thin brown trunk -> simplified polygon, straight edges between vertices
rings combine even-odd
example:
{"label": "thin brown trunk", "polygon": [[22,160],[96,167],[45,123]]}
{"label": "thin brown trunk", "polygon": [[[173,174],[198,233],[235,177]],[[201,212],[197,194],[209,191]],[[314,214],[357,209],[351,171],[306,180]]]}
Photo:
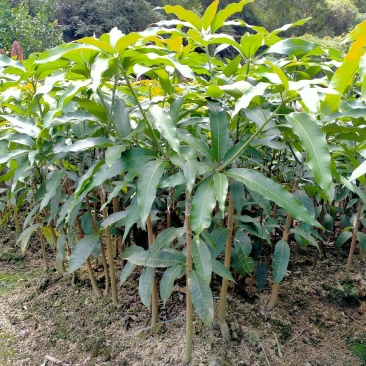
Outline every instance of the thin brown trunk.
{"label": "thin brown trunk", "polygon": [[[112,300],[114,305],[117,306],[119,305],[117,290],[116,278],[114,258],[114,250],[112,240],[112,236],[109,227],[106,227],[105,231],[106,235],[107,251],[109,263],[110,277],[111,284]],[[100,194],[101,204],[104,205],[106,201],[106,195],[104,189],[102,185],[100,185]],[[106,207],[104,207],[103,211],[103,215],[104,221],[108,216],[108,212]]]}
{"label": "thin brown trunk", "polygon": [[[121,242],[121,238],[120,237],[116,237],[115,242],[114,248],[115,250],[115,258],[118,258],[119,254],[119,246]],[[112,199],[113,205],[113,209],[114,213],[116,213],[120,211],[120,206],[117,197],[115,197]]]}
{"label": "thin brown trunk", "polygon": [[357,234],[359,229],[360,219],[362,208],[362,202],[360,199],[356,216],[352,237],[351,245],[350,249],[347,263],[345,276],[345,280],[349,280],[350,275],[350,271],[354,253],[356,243],[357,239]]}
{"label": "thin brown trunk", "polygon": [[[42,254],[44,262],[45,268],[47,270],[49,270],[49,265],[47,253],[46,254],[45,241],[43,235],[42,228],[38,228],[38,234],[40,241]],[[38,214],[37,217],[38,219]]]}
{"label": "thin brown trunk", "polygon": [[[91,263],[90,258],[87,258],[86,263],[87,268],[90,280],[96,297],[101,297],[101,293],[100,289],[99,289],[95,279],[94,274]],[[84,232],[83,232],[81,223],[79,217],[76,217],[75,221],[78,229],[79,239],[79,240],[83,238],[84,236]],[[67,189],[69,195],[71,193],[67,184]]]}
{"label": "thin brown trunk", "polygon": [[192,233],[190,220],[191,204],[190,198],[187,193],[186,197],[185,218],[186,242],[186,330],[185,349],[183,357],[183,365],[187,365],[191,362],[193,343],[193,307],[190,292],[189,283],[189,279],[192,268],[191,240]]}
{"label": "thin brown trunk", "polygon": [[[226,321],[226,303],[228,284],[228,279],[224,278],[222,280],[222,285],[220,294],[219,309],[218,315],[219,319],[219,323],[222,337],[226,340],[230,340],[229,328]],[[231,255],[232,241],[233,227],[234,205],[231,193],[229,195],[229,201],[227,222],[228,236],[225,248],[225,257],[224,264],[227,269],[230,270]]]}
{"label": "thin brown trunk", "polygon": [[[153,326],[157,324],[158,318],[158,303],[159,299],[158,296],[157,283],[156,274],[154,274],[154,282],[152,290],[151,309],[151,326]],[[148,215],[147,220],[148,243],[148,244],[150,248],[154,240],[154,236],[152,228],[151,217],[152,216]]]}
{"label": "thin brown trunk", "polygon": [[[101,256],[105,278],[105,283],[104,296],[106,296],[110,291],[110,281],[109,276],[108,263],[106,257],[104,245],[102,240],[100,240],[100,246]],[[95,216],[91,214],[92,220],[92,224],[94,233],[97,234],[98,230]],[[91,208],[89,199],[87,194],[86,199],[86,206],[88,211],[91,212]]]}

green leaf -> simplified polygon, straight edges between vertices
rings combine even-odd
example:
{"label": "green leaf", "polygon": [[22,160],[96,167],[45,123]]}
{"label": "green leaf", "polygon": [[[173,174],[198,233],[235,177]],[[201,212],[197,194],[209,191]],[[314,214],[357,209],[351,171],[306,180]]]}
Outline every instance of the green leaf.
{"label": "green leaf", "polygon": [[146,163],[142,169],[139,178],[137,188],[137,200],[139,208],[139,212],[142,223],[145,225],[146,220],[151,210],[151,208],[156,196],[156,190],[164,171],[164,163],[160,160],[156,160]]}
{"label": "green leaf", "polygon": [[191,216],[190,214],[192,229],[197,236],[205,229],[209,227],[212,221],[212,212],[215,207],[216,203],[214,184],[212,177],[209,177],[202,181],[198,187],[193,197],[192,203]]}
{"label": "green leaf", "polygon": [[214,18],[211,24],[211,31],[212,33],[216,32],[216,30],[223,26],[226,20],[232,15],[236,13],[241,12],[244,6],[245,5],[253,1],[254,0],[241,0],[241,1],[227,5],[224,9],[218,12]]}
{"label": "green leaf", "polygon": [[364,175],[366,174],[366,160],[358,166],[353,172],[349,180],[352,181],[359,178]]}
{"label": "green leaf", "polygon": [[129,118],[129,108],[128,108],[124,99],[116,99],[112,107],[112,122],[115,128],[117,133],[121,139],[125,138],[131,134],[131,126]]}
{"label": "green leaf", "polygon": [[255,263],[254,261],[249,255],[252,249],[252,246],[251,241],[249,237],[246,233],[242,232],[237,232],[234,239],[235,248],[236,248],[240,266],[242,271],[247,274],[251,274],[255,268]]}
{"label": "green leaf", "polygon": [[232,118],[238,114],[241,110],[247,108],[254,97],[260,95],[264,95],[265,91],[270,85],[270,84],[259,82],[257,85],[253,86],[249,86],[248,88],[243,94],[237,101],[235,105],[235,109],[232,115]]}
{"label": "green leaf", "polygon": [[120,276],[120,285],[122,285],[132,273],[136,267],[136,265],[132,263],[129,262],[125,263],[125,264]]}
{"label": "green leaf", "polygon": [[202,23],[203,29],[208,30],[210,27],[211,23],[216,15],[217,9],[219,2],[218,0],[214,0],[208,8],[206,9],[202,18]]}
{"label": "green leaf", "polygon": [[179,117],[179,112],[181,107],[182,107],[185,97],[184,95],[179,97],[170,105],[169,113],[173,121],[174,125],[178,125],[177,124]]}
{"label": "green leaf", "polygon": [[361,248],[363,251],[366,251],[366,234],[361,232],[358,232],[357,235],[358,240]]}
{"label": "green leaf", "polygon": [[333,231],[334,223],[333,217],[329,214],[327,212],[324,216],[323,221],[326,236],[328,236],[332,235]]}
{"label": "green leaf", "polygon": [[126,238],[129,234],[129,232],[133,224],[135,224],[138,220],[140,216],[139,211],[139,207],[136,196],[134,196],[128,209],[127,208],[127,213],[125,225],[124,234],[122,241],[124,242]]}
{"label": "green leaf", "polygon": [[217,98],[217,99],[221,97],[224,93],[216,84],[211,84],[208,88],[206,92],[206,95],[209,97],[213,98]]}
{"label": "green leaf", "polygon": [[186,182],[186,180],[182,171],[180,170],[179,172],[175,174],[167,175],[164,177],[163,178],[159,184],[159,188],[168,188],[175,187],[179,185],[184,185]]}
{"label": "green leaf", "polygon": [[245,232],[241,231],[237,231],[234,238],[234,244],[237,250],[242,250],[243,253],[247,256],[249,256],[252,250],[252,243],[250,238]]}
{"label": "green leaf", "polygon": [[211,257],[213,258],[217,258],[223,251],[225,247],[228,236],[228,231],[225,227],[221,227],[214,230],[210,233],[206,231],[201,231],[201,235],[205,243],[209,245],[208,247],[211,253]]}
{"label": "green leaf", "polygon": [[46,185],[46,188],[47,192],[41,202],[40,209],[41,211],[48,204],[51,199],[56,193],[56,192],[59,187],[61,180],[63,177],[65,173],[64,169],[61,169],[61,170],[54,172],[51,177],[48,177]]}
{"label": "green leaf", "polygon": [[305,231],[300,227],[297,227],[290,230],[291,235],[292,233],[295,234],[300,235],[300,236],[308,241],[317,248],[319,249],[319,246],[317,241],[310,233]]}
{"label": "green leaf", "polygon": [[315,120],[311,118],[307,113],[298,113],[292,113],[286,116],[287,121],[291,124],[295,133],[300,139],[302,146],[305,150],[307,156],[306,160],[314,175],[316,181],[325,192],[330,201],[331,191],[333,186],[332,175],[331,160],[326,139],[323,133]]}
{"label": "green leaf", "polygon": [[173,120],[170,115],[169,112],[162,108],[157,105],[155,105],[150,108],[150,112],[154,120],[156,127],[160,130],[172,149],[180,155],[180,145],[177,134],[176,128],[174,124]]}
{"label": "green leaf", "polygon": [[204,324],[208,326],[211,326],[214,316],[214,303],[212,293],[210,287],[206,283],[203,277],[196,270],[192,270],[189,274],[188,281],[188,288],[190,292],[192,302],[195,309],[198,315]]}
{"label": "green leaf", "polygon": [[186,259],[184,255],[180,252],[174,249],[169,249],[165,250],[161,250],[156,253],[152,256],[148,256],[146,260],[145,265],[149,267],[169,267],[178,264],[182,265],[184,264]]}
{"label": "green leaf", "polygon": [[244,202],[244,185],[240,182],[235,180],[230,183],[230,194],[232,195],[235,209],[235,211],[239,214],[241,213]]}
{"label": "green leaf", "polygon": [[231,273],[221,262],[217,260],[212,258],[212,272],[214,272],[214,273],[235,283],[235,281]]}
{"label": "green leaf", "polygon": [[259,261],[257,265],[255,270],[255,274],[256,288],[260,291],[261,291],[266,287],[267,281],[267,268],[265,264],[261,261]]}
{"label": "green leaf", "polygon": [[62,57],[66,57],[73,53],[79,53],[82,51],[94,51],[98,52],[100,49],[92,45],[79,44],[75,43],[67,43],[47,50],[40,54],[37,60],[37,64],[43,64],[51,62],[57,60]]}
{"label": "green leaf", "polygon": [[270,202],[266,199],[265,199],[260,195],[256,192],[252,191],[249,189],[248,190],[255,204],[262,208],[265,214],[269,217],[271,216],[271,206]]}
{"label": "green leaf", "polygon": [[139,285],[138,292],[139,290],[139,295],[143,304],[148,308],[150,308],[151,300],[153,285],[154,285],[155,269],[150,267],[146,267],[141,274],[139,280]]}
{"label": "green leaf", "polygon": [[72,251],[69,262],[69,274],[79,269],[92,253],[95,247],[100,246],[100,238],[94,235],[88,235],[78,241]]}
{"label": "green leaf", "polygon": [[277,242],[273,256],[272,268],[273,274],[273,279],[276,284],[279,284],[282,280],[284,276],[286,273],[289,261],[290,255],[290,248],[287,242],[283,240],[281,240]]}
{"label": "green leaf", "polygon": [[166,270],[163,275],[160,282],[160,295],[163,302],[164,307],[171,294],[173,290],[175,280],[179,278],[183,275],[185,271],[185,267],[182,265],[177,264]]}
{"label": "green leaf", "polygon": [[199,139],[190,134],[183,130],[180,129],[176,132],[178,132],[178,136],[181,141],[185,143],[189,146],[193,148],[198,154],[198,155],[203,156],[209,159],[209,161],[213,161],[214,159],[212,151],[205,141]]}
{"label": "green leaf", "polygon": [[255,171],[244,168],[235,168],[227,171],[227,175],[247,186],[250,189],[257,192],[265,198],[273,201],[283,208],[295,218],[306,223],[322,228],[318,221],[314,217],[292,194],[285,190],[282,186],[270,179]]}
{"label": "green leaf", "polygon": [[315,43],[310,42],[300,39],[295,39],[297,38],[292,39],[288,39],[282,40],[269,47],[266,53],[274,53],[290,55],[300,55],[308,52],[319,46]]}
{"label": "green leaf", "polygon": [[143,37],[139,34],[134,32],[131,32],[130,34],[124,35],[117,40],[115,44],[115,49],[117,53],[121,53],[127,47],[132,45],[142,38]]}
{"label": "green leaf", "polygon": [[225,204],[228,191],[228,180],[226,175],[221,173],[216,173],[213,175],[215,194],[215,196],[218,203],[223,216],[224,216],[225,208]]}
{"label": "green leaf", "polygon": [[0,157],[0,164],[6,163],[15,158],[18,158],[25,155],[28,155],[29,151],[30,150],[21,149],[17,149],[19,150],[14,150]]}
{"label": "green leaf", "polygon": [[17,68],[22,71],[27,71],[22,63],[22,62],[14,60],[7,56],[1,54],[0,57],[0,67],[10,66],[16,68]]}
{"label": "green leaf", "polygon": [[31,137],[33,138],[37,138],[41,132],[39,128],[36,126],[34,121],[30,119],[15,115],[14,116],[10,115],[1,115],[1,117],[10,122],[10,124],[11,128],[15,129],[17,132],[26,134]]}
{"label": "green leaf", "polygon": [[102,81],[103,75],[103,74],[109,67],[109,63],[110,59],[105,57],[104,55],[99,55],[94,61],[91,66],[90,75],[90,77],[92,81],[91,87],[94,93],[96,93]]}
{"label": "green leaf", "polygon": [[208,287],[211,281],[212,267],[211,254],[205,242],[196,240],[192,240],[192,256],[195,268],[203,277]]}
{"label": "green leaf", "polygon": [[248,59],[250,59],[254,57],[259,48],[263,45],[264,41],[264,34],[259,33],[257,34],[251,34],[247,32],[242,37],[240,42],[241,44],[241,50],[244,56]]}
{"label": "green leaf", "polygon": [[302,203],[304,207],[310,211],[311,213],[315,215],[314,203],[313,202],[309,197],[304,190],[298,190],[294,192],[294,196]]}
{"label": "green leaf", "polygon": [[150,258],[159,251],[166,248],[171,245],[174,240],[180,235],[182,234],[182,228],[175,228],[171,227],[166,229],[160,233],[159,234],[148,250],[149,255],[149,259]]}
{"label": "green leaf", "polygon": [[184,166],[184,171],[183,169],[184,174],[186,187],[189,195],[191,194],[191,193],[196,179],[198,167],[197,160],[195,159],[188,158]]}
{"label": "green leaf", "polygon": [[146,260],[148,256],[148,252],[147,252],[141,247],[137,245],[132,245],[126,249],[123,253],[122,255],[122,259],[126,259],[129,262],[136,265],[140,266],[144,266],[146,262]]}
{"label": "green leaf", "polygon": [[269,61],[267,60],[265,60],[265,65],[266,63],[279,78],[282,85],[284,86],[285,90],[288,90],[289,88],[289,82],[285,74],[280,68]]}
{"label": "green leaf", "polygon": [[116,212],[114,213],[109,215],[101,224],[102,227],[105,228],[113,224],[126,218],[127,214],[127,211],[119,211],[121,212]]}
{"label": "green leaf", "polygon": [[121,159],[124,165],[124,171],[128,171],[135,167],[137,165],[141,164],[147,160],[149,160],[156,157],[156,153],[152,150],[145,148],[133,148],[123,152],[121,156]]}
{"label": "green leaf", "polygon": [[209,115],[211,132],[213,156],[217,162],[220,162],[228,150],[229,138],[229,123],[227,113],[219,102],[208,101]]}
{"label": "green leaf", "polygon": [[[333,75],[328,87],[339,92],[339,94],[327,94],[324,100],[322,108],[323,114],[329,114],[337,111],[343,94],[346,90],[354,81],[355,75],[359,68],[361,58],[365,55],[366,50],[364,36],[355,32],[353,38],[361,37],[351,45],[345,57],[341,66],[337,69]],[[364,29],[366,23],[364,20],[358,27]]]}
{"label": "green leaf", "polygon": [[19,236],[17,240],[17,244],[20,245],[22,252],[24,252],[25,251],[28,244],[30,238],[34,231],[41,227],[41,224],[39,223],[32,225],[23,231],[22,232]]}
{"label": "green leaf", "polygon": [[341,246],[347,242],[352,236],[352,232],[348,231],[343,231],[338,237],[335,244],[337,248]]}
{"label": "green leaf", "polygon": [[94,138],[90,137],[83,140],[77,140],[74,144],[70,145],[66,145],[64,144],[60,145],[56,145],[54,148],[54,152],[57,153],[80,152],[84,151],[90,148],[112,146],[113,142],[109,139],[104,137],[98,137]]}
{"label": "green leaf", "polygon": [[193,11],[184,9],[182,6],[179,5],[175,6],[167,5],[163,7],[165,8],[164,9],[167,14],[175,14],[178,18],[179,19],[184,21],[188,23],[187,25],[197,30],[201,30],[202,28],[202,23],[200,19]]}

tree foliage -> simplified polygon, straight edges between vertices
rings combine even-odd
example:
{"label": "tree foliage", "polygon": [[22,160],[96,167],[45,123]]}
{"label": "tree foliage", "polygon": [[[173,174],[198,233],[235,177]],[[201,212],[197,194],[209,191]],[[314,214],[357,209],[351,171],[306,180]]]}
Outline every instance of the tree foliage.
{"label": "tree foliage", "polygon": [[62,42],[62,32],[57,22],[54,18],[54,14],[51,10],[55,3],[53,0],[46,0],[42,5],[37,7],[26,1],[21,2],[12,8],[10,0],[2,0],[0,4],[0,20],[1,24],[0,33],[0,48],[4,48],[9,52],[12,42],[16,40],[21,44],[25,57],[27,57],[34,52],[41,52],[49,48],[56,46]]}

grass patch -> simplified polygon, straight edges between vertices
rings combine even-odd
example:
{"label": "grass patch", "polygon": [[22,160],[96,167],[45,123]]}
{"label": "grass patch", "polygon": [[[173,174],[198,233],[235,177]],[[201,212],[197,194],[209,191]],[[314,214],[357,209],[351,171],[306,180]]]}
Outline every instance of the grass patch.
{"label": "grass patch", "polygon": [[347,346],[354,356],[359,357],[361,361],[361,366],[366,366],[366,333],[364,333],[364,335],[363,339],[358,339],[350,341],[347,342]]}
{"label": "grass patch", "polygon": [[8,333],[6,333],[0,332],[0,361],[3,360],[7,360],[12,359],[14,358],[16,353],[14,349],[12,347],[15,342],[15,340],[14,336]]}

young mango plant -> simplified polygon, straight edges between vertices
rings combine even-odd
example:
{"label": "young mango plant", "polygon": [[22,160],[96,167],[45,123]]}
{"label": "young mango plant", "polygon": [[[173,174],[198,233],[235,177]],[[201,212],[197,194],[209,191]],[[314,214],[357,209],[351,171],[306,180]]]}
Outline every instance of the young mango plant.
{"label": "young mango plant", "polygon": [[[365,76],[365,50],[366,40],[363,33],[366,28],[366,20],[353,29],[344,41],[352,42],[341,65],[334,73],[330,81],[330,86],[338,91],[337,95],[327,94],[322,105],[322,111],[325,115],[324,121],[329,122],[322,128],[337,141],[337,156],[342,156],[346,163],[339,171],[338,181],[343,184],[357,196],[349,202],[347,207],[351,207],[356,204],[355,213],[352,225],[344,229],[337,239],[336,245],[341,247],[348,239],[352,239],[346,269],[345,280],[349,280],[351,265],[357,239],[360,244],[360,254],[365,248],[365,240],[364,233],[358,231],[364,218],[364,206],[366,201],[365,190],[366,179],[365,181],[366,165],[364,160],[365,154],[365,126],[364,122],[366,81]],[[350,174],[349,181],[344,177]],[[349,172],[349,167],[353,167],[353,171]]]}
{"label": "young mango plant", "polygon": [[[183,363],[189,364],[192,352],[193,308],[206,325],[210,326],[214,318],[214,300],[211,287],[212,272],[223,278],[219,304],[219,322],[223,338],[230,339],[225,313],[228,281],[233,281],[232,271],[244,276],[256,274],[257,286],[263,288],[267,280],[267,268],[261,250],[262,241],[273,251],[272,270],[274,283],[268,311],[275,305],[280,283],[286,272],[290,255],[290,236],[294,235],[296,242],[317,244],[316,228],[323,228],[316,218],[316,210],[308,196],[315,192],[327,203],[333,201],[334,189],[333,179],[340,179],[335,158],[331,158],[328,142],[334,138],[333,124],[338,129],[340,116],[327,121],[323,113],[331,98],[338,98],[343,91],[330,80],[341,56],[304,40],[280,38],[280,32],[302,24],[305,20],[271,31],[227,19],[243,8],[248,1],[243,0],[218,11],[218,0],[212,3],[201,18],[179,6],[166,6],[164,11],[178,18],[160,22],[143,32],[125,35],[116,29],[98,38],[88,37],[47,51],[22,63],[1,57],[1,106],[4,114],[1,126],[1,164],[7,164],[14,185],[12,192],[25,197],[30,209],[25,225],[33,224],[22,234],[25,240],[35,229],[42,228],[56,244],[58,268],[67,267],[72,274],[85,263],[96,295],[100,295],[93,268],[100,258],[104,270],[105,292],[111,291],[114,304],[118,305],[115,254],[119,242],[125,247],[121,257],[127,261],[120,276],[120,283],[124,282],[137,266],[143,267],[138,283],[141,300],[151,311],[153,325],[158,321],[159,294],[164,305],[168,301],[176,280],[186,277],[186,342]],[[238,40],[221,32],[226,25],[247,26],[247,32]],[[147,230],[148,245],[130,231]],[[235,57],[224,59],[221,52],[229,47]],[[249,206],[262,213],[259,219],[246,210]],[[279,239],[272,234],[273,228],[283,231]],[[157,268],[165,270],[158,285]],[[173,212],[178,218],[175,228],[171,221]],[[356,147],[362,157],[362,142]],[[263,162],[262,156],[270,157],[268,162]]]}

